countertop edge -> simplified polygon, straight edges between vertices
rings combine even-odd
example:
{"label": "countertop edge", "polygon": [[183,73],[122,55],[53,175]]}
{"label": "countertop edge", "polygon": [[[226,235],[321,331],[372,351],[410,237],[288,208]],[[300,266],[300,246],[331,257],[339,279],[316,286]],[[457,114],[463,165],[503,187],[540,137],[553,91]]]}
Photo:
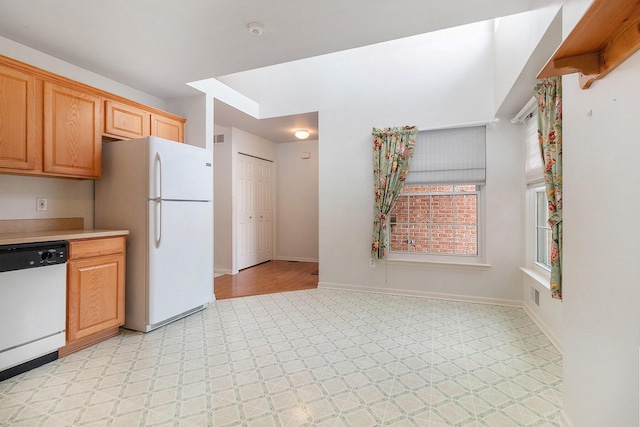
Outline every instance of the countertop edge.
{"label": "countertop edge", "polygon": [[89,239],[109,237],[125,236],[129,234],[129,230],[102,230],[98,229],[92,230],[86,230],[54,230],[31,232],[5,233],[0,233],[0,245],[8,245],[26,243],[34,243],[59,240],[74,240]]}

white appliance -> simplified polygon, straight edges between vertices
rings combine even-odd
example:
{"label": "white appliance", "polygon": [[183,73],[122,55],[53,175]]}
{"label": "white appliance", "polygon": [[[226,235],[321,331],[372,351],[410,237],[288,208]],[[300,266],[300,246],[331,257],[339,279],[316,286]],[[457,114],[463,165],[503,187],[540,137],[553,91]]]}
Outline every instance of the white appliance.
{"label": "white appliance", "polygon": [[58,358],[58,348],[65,346],[66,304],[66,277],[67,241],[52,241],[54,242],[26,243],[0,246],[0,381],[22,373]]}
{"label": "white appliance", "polygon": [[95,182],[95,228],[129,229],[130,233],[127,240],[125,303],[125,328],[146,332],[205,308],[213,299],[213,158],[212,151],[155,137],[103,143],[103,179]]}

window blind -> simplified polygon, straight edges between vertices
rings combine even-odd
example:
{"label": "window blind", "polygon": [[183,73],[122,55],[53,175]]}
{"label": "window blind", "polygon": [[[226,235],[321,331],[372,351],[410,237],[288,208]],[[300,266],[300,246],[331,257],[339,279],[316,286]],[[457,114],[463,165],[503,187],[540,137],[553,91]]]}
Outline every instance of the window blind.
{"label": "window blind", "polygon": [[526,140],[526,161],[525,165],[526,175],[526,180],[527,184],[542,182],[544,178],[543,172],[544,168],[538,139],[538,121],[537,110],[533,112],[532,117],[526,122],[525,142]]}
{"label": "window blind", "polygon": [[486,179],[485,175],[486,153],[486,126],[479,126],[428,131],[420,131],[414,147],[414,154],[405,183],[409,185],[438,184],[454,184],[458,183],[477,184],[484,184]]}

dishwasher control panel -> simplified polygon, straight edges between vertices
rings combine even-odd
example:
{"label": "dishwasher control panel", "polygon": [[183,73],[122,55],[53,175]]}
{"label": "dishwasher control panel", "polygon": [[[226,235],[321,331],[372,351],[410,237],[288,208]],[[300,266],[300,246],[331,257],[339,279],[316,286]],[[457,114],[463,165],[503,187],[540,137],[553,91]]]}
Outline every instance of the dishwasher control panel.
{"label": "dishwasher control panel", "polygon": [[65,264],[68,258],[67,241],[53,241],[48,242],[29,243],[9,245],[0,245],[0,272],[17,270],[40,267],[57,264]]}

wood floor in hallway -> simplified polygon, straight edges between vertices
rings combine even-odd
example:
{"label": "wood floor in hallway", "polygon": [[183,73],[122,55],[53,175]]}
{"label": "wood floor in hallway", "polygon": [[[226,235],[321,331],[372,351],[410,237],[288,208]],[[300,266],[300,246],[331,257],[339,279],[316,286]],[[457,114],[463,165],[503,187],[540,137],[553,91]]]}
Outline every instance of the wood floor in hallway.
{"label": "wood floor in hallway", "polygon": [[305,262],[274,260],[242,270],[237,275],[225,275],[214,278],[214,292],[217,300],[247,296],[291,291],[318,288],[318,262]]}

